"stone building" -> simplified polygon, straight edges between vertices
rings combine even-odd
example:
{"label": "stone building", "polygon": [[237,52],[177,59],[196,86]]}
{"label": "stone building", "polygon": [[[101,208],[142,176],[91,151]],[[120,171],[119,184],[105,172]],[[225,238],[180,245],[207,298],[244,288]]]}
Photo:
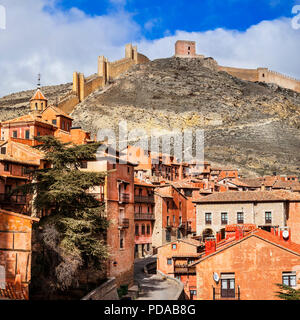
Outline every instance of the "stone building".
{"label": "stone building", "polygon": [[135,165],[129,162],[125,163],[120,163],[119,153],[116,151],[115,155],[110,154],[108,148],[104,151],[97,154],[97,160],[84,162],[81,170],[93,172],[109,172],[105,179],[105,184],[90,191],[96,197],[105,204],[105,215],[110,223],[107,232],[105,241],[108,247],[109,257],[107,264],[107,277],[115,277],[117,285],[133,285],[135,235],[134,196],[134,169]]}
{"label": "stone building", "polygon": [[150,183],[145,182],[135,178],[134,183],[135,220],[135,258],[142,258],[153,253],[152,246],[152,235],[155,218],[154,207],[154,190],[155,186]]}
{"label": "stone building", "polygon": [[157,248],[157,269],[164,274],[175,278],[181,281],[184,285],[185,297],[189,300],[194,300],[196,297],[196,268],[189,266],[199,259],[203,251],[203,245],[199,241],[191,239],[184,239],[182,240],[177,240]]}
{"label": "stone building", "polygon": [[158,187],[155,192],[155,221],[152,238],[152,243],[155,248],[172,241],[186,237],[188,232],[188,228],[186,207],[186,203],[187,199],[185,195],[181,193],[178,189],[171,185],[163,185]]}
{"label": "stone building", "polygon": [[299,206],[300,198],[298,194],[292,192],[280,190],[282,191],[270,191],[224,192],[212,194],[195,201],[197,208],[196,218],[197,230],[197,235],[203,238],[211,236],[215,236],[218,231],[224,230],[227,225],[234,224],[253,224],[265,230],[269,231],[274,227],[278,227],[290,226],[292,235],[291,236],[293,241],[298,242],[299,240]]}

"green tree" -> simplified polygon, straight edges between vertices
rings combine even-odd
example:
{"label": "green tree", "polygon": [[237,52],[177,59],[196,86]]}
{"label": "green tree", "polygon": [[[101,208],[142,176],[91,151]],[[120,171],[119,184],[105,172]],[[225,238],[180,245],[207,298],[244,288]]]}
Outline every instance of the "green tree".
{"label": "green tree", "polygon": [[36,147],[45,153],[45,159],[50,164],[48,168],[36,170],[33,174],[32,182],[22,187],[24,193],[33,195],[33,207],[38,212],[52,212],[42,218],[34,233],[35,241],[40,249],[33,265],[32,283],[35,288],[43,285],[47,292],[54,293],[58,291],[62,292],[79,286],[78,277],[92,269],[101,271],[105,265],[105,260],[108,255],[105,243],[105,234],[108,224],[104,216],[104,207],[93,195],[87,192],[92,188],[103,184],[106,173],[86,172],[80,170],[82,160],[94,160],[98,148],[101,144],[96,143],[83,145],[73,145],[63,143],[51,136],[35,138],[42,143]]}
{"label": "green tree", "polygon": [[276,293],[278,297],[284,300],[300,300],[300,289],[297,290],[291,287],[285,285],[279,284],[276,285],[280,288],[280,291]]}

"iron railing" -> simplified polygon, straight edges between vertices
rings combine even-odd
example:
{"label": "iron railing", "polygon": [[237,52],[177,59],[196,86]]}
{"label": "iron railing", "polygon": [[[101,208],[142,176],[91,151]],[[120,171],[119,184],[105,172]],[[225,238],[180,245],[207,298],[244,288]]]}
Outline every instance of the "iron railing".
{"label": "iron railing", "polygon": [[154,203],[154,195],[148,196],[143,196],[135,195],[134,200],[137,203]]}
{"label": "iron railing", "polygon": [[240,300],[240,286],[238,286],[233,289],[234,290],[222,290],[221,288],[217,288],[213,287],[213,300]]}
{"label": "iron railing", "polygon": [[154,214],[148,213],[135,213],[135,220],[155,220],[155,218]]}
{"label": "iron railing", "polygon": [[119,200],[120,203],[129,203],[130,197],[130,195],[126,193],[120,193]]}

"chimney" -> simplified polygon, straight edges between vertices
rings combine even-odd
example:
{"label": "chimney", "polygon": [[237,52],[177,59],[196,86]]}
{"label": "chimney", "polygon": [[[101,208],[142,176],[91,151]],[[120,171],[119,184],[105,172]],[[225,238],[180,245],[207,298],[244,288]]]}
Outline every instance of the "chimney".
{"label": "chimney", "polygon": [[216,242],[215,238],[207,238],[205,242],[205,254],[206,256],[212,253],[216,252]]}

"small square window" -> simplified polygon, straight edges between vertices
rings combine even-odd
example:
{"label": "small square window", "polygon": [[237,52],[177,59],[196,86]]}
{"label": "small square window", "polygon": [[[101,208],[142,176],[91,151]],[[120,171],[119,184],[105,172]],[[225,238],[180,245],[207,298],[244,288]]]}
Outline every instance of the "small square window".
{"label": "small square window", "polygon": [[170,258],[167,259],[167,264],[170,265],[172,265],[172,259]]}
{"label": "small square window", "polygon": [[17,138],[18,136],[18,132],[17,131],[13,131],[13,138]]}
{"label": "small square window", "polygon": [[172,249],[175,250],[177,249],[177,245],[176,244],[172,244]]}
{"label": "small square window", "polygon": [[9,163],[5,163],[4,166],[4,170],[5,172],[9,172],[10,170],[10,164]]}

